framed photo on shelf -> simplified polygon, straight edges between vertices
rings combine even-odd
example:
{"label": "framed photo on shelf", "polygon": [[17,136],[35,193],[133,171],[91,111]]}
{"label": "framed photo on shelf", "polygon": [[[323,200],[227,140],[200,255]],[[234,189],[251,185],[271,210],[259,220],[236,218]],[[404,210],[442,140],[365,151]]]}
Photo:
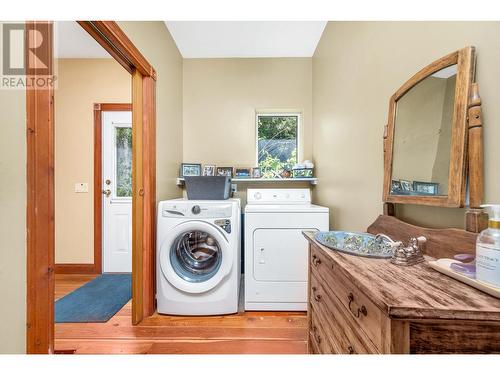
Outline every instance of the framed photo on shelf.
{"label": "framed photo on shelf", "polygon": [[413,181],[413,190],[417,192],[432,195],[438,195],[439,189],[439,183],[427,182],[417,181]]}
{"label": "framed photo on shelf", "polygon": [[401,190],[408,191],[413,191],[413,185],[411,181],[405,180],[399,180],[399,181],[401,185]]}
{"label": "framed photo on shelf", "polygon": [[193,176],[200,176],[201,174],[201,164],[187,163],[182,163],[181,166],[180,173],[180,177]]}
{"label": "framed photo on shelf", "polygon": [[234,168],[234,177],[237,178],[250,178],[252,168],[240,167],[236,167],[238,168]]}
{"label": "framed photo on shelf", "polygon": [[204,165],[203,168],[203,176],[215,176],[216,166],[214,165]]}
{"label": "framed photo on shelf", "polygon": [[255,179],[262,178],[262,175],[260,167],[255,167],[251,169],[251,178],[257,178]]}
{"label": "framed photo on shelf", "polygon": [[401,183],[399,180],[392,180],[391,183],[391,192],[396,192],[402,190]]}
{"label": "framed photo on shelf", "polygon": [[233,177],[233,167],[217,167],[216,170],[216,176],[226,176]]}

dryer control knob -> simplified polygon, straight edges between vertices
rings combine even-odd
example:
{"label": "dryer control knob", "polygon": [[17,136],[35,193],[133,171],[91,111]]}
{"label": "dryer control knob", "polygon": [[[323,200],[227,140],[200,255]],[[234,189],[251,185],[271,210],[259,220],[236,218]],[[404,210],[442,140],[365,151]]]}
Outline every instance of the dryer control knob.
{"label": "dryer control knob", "polygon": [[256,192],[254,195],[254,197],[256,200],[260,200],[262,197],[262,196],[260,192]]}
{"label": "dryer control knob", "polygon": [[200,206],[196,205],[194,206],[193,206],[191,210],[193,214],[197,215],[198,214],[202,211],[201,210]]}

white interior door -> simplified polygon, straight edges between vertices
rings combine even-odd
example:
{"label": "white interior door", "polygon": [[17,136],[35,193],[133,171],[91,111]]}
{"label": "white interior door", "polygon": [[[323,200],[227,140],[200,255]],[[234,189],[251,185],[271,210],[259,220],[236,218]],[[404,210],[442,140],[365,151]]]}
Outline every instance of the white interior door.
{"label": "white interior door", "polygon": [[111,111],[102,113],[102,160],[103,222],[103,272],[132,272],[132,113],[128,111]]}

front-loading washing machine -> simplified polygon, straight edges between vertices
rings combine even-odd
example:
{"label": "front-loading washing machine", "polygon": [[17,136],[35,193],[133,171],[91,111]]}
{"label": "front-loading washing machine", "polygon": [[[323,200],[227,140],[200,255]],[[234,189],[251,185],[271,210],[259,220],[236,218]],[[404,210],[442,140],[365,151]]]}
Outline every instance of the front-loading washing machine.
{"label": "front-loading washing machine", "polygon": [[188,315],[209,315],[237,313],[240,282],[240,225],[241,216],[240,201],[236,199],[218,201],[177,199],[160,202],[158,209],[157,232],[157,311],[161,314]]}

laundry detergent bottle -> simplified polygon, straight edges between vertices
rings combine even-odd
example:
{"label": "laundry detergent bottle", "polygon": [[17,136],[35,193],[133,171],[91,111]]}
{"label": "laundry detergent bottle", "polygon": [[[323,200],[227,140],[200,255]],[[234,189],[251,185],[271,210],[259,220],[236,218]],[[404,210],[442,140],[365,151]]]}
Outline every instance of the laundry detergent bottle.
{"label": "laundry detergent bottle", "polygon": [[481,232],[477,238],[476,247],[476,278],[477,280],[491,285],[500,288],[500,205],[483,205],[482,207],[486,208],[489,214],[489,227]]}

